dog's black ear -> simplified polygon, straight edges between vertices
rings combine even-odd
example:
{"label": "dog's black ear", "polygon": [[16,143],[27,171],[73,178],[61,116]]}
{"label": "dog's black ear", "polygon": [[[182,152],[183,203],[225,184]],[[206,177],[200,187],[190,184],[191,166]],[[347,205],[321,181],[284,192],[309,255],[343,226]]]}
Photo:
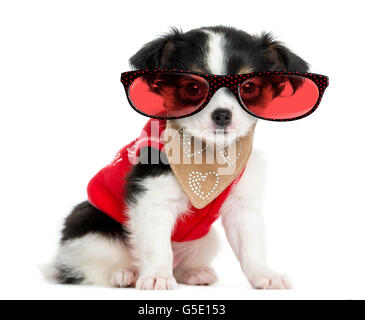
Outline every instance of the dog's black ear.
{"label": "dog's black ear", "polygon": [[161,67],[167,65],[169,58],[173,52],[175,47],[175,43],[182,40],[182,32],[176,28],[172,28],[169,33],[144,45],[136,54],[131,57],[129,61],[132,68],[139,69],[144,69],[148,68],[152,69]]}
{"label": "dog's black ear", "polygon": [[275,40],[273,36],[269,33],[263,33],[258,39],[260,48],[265,51],[266,61],[270,70],[279,71],[290,71],[307,72],[309,69],[309,64],[291,51],[280,42]]}

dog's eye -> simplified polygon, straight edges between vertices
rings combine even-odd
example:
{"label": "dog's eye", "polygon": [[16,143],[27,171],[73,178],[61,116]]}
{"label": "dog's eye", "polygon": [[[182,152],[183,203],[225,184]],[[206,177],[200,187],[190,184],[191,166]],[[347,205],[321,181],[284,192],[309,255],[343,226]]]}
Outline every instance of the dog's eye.
{"label": "dog's eye", "polygon": [[187,95],[188,94],[191,97],[199,97],[201,95],[202,91],[198,83],[191,81],[193,82],[188,83],[184,85],[183,90],[185,90]]}
{"label": "dog's eye", "polygon": [[196,97],[200,95],[201,93],[201,88],[196,83],[192,82],[185,86],[185,89],[188,95],[190,95],[192,97]]}
{"label": "dog's eye", "polygon": [[259,94],[260,90],[260,89],[254,82],[250,81],[246,81],[241,87],[241,96],[244,98],[251,98],[255,97]]}
{"label": "dog's eye", "polygon": [[205,97],[205,91],[199,83],[194,81],[187,81],[184,83],[182,83],[179,89],[179,98],[187,102],[194,102],[200,100],[204,95]]}

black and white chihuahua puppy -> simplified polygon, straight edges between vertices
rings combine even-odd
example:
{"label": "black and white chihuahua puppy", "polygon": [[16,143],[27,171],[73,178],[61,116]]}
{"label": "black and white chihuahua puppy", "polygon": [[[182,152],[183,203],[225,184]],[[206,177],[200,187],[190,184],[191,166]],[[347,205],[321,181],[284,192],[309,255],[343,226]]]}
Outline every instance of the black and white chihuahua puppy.
{"label": "black and white chihuahua puppy", "polygon": [[[66,219],[59,250],[54,265],[54,276],[60,283],[89,284],[118,287],[134,286],[139,289],[175,289],[178,283],[194,285],[209,285],[218,280],[211,264],[217,250],[217,234],[213,227],[204,238],[185,242],[170,242],[170,235],[176,219],[189,208],[189,201],[172,172],[169,164],[145,164],[137,163],[128,178],[128,229],[86,202],[79,204]],[[216,75],[231,75],[270,70],[277,71],[281,70],[307,72],[309,64],[267,34],[254,36],[230,27],[218,26],[195,29],[185,33],[175,29],[166,35],[148,43],[129,60],[133,69],[175,68]],[[265,257],[264,226],[261,211],[261,201],[265,162],[254,150],[247,164],[243,179],[239,180],[221,208],[222,220],[226,235],[243,271],[252,287],[260,289],[289,289],[293,286],[285,275],[274,272],[268,267]],[[229,119],[224,124],[231,140],[246,135],[257,119],[245,112],[230,91],[223,88],[217,91],[207,106],[200,112],[192,116],[174,121],[192,135],[201,136],[203,131],[206,139],[216,140],[217,117],[212,116],[217,109],[225,112]],[[177,255],[180,262],[176,267],[173,262]]]}

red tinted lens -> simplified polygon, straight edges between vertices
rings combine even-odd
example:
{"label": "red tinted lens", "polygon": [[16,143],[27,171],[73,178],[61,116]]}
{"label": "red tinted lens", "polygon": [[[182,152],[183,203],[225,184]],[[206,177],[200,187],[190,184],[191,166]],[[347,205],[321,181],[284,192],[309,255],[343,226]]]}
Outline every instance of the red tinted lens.
{"label": "red tinted lens", "polygon": [[260,75],[249,78],[240,85],[240,96],[242,101],[249,111],[258,116],[264,118],[281,120],[299,117],[305,114],[313,108],[318,100],[319,94],[318,88],[314,82],[308,78],[292,75]]}
{"label": "red tinted lens", "polygon": [[209,86],[208,82],[203,78],[195,75],[179,73],[173,73],[158,72],[154,73],[148,73],[139,77],[133,81],[129,88],[129,96],[130,100],[136,109],[149,116],[156,116],[164,118],[185,116],[190,114],[197,110],[204,102],[208,94]]}

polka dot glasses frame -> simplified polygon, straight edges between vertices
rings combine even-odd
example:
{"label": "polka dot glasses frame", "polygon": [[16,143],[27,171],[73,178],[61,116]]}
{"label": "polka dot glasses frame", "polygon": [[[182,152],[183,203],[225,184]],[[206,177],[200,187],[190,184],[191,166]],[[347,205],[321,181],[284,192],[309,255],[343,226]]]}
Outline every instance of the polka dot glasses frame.
{"label": "polka dot glasses frame", "polygon": [[328,77],[319,74],[279,71],[273,71],[257,72],[246,74],[221,76],[174,69],[163,69],[149,70],[142,70],[126,72],[121,75],[121,81],[125,88],[130,105],[138,112],[149,117],[159,119],[176,119],[190,116],[199,112],[208,104],[217,90],[221,88],[226,87],[230,89],[244,110],[253,116],[261,119],[275,121],[289,121],[304,118],[316,110],[328,85]]}

